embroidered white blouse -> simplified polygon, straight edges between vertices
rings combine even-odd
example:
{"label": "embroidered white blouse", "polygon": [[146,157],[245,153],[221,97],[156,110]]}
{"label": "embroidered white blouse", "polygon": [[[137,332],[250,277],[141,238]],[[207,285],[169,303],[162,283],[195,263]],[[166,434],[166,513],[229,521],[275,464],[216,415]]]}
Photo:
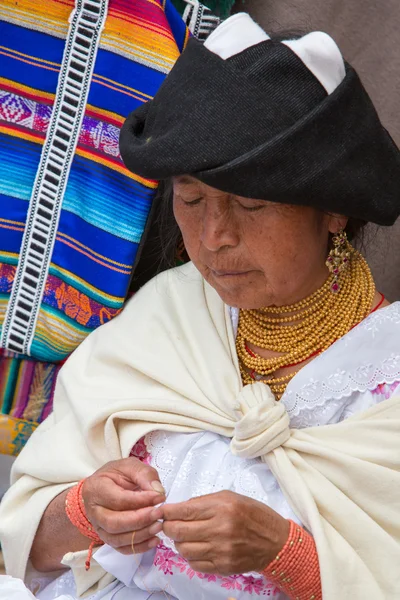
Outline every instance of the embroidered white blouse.
{"label": "embroidered white blouse", "polygon": [[[304,367],[290,382],[282,399],[289,414],[292,428],[300,428],[337,423],[390,397],[400,384],[400,301],[372,314],[359,325]],[[236,457],[230,452],[228,439],[213,433],[178,434],[155,431],[135,445],[132,453],[155,467],[167,492],[167,502],[180,502],[192,497],[227,489],[259,500],[286,517],[297,521],[267,466],[258,459],[249,460]],[[269,597],[279,600],[286,598],[275,586],[258,574],[251,573],[226,577],[196,573],[185,560],[178,555],[172,541],[161,534],[160,546],[140,556],[123,556],[105,545],[95,553],[95,560],[116,577],[116,581],[107,588],[90,597],[90,600],[163,600],[225,600],[232,598],[243,600],[258,597]],[[71,600],[77,598],[71,573],[66,573],[48,585],[37,597],[41,600]],[[237,327],[237,311],[231,309],[233,326]]]}

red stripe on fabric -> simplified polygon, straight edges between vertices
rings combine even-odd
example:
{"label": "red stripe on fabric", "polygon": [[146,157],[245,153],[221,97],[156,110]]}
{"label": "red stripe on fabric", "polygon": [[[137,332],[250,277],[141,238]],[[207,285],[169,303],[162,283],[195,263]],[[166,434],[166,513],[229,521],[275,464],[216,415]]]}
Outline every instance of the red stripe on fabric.
{"label": "red stripe on fabric", "polygon": [[[28,129],[24,127],[13,124],[7,123],[9,122],[2,121],[0,125],[2,129],[8,129],[15,132],[28,134],[29,131],[29,137],[34,137],[41,141],[44,141],[45,137],[45,133],[38,132],[35,130]],[[27,140],[30,141],[32,140]]]}
{"label": "red stripe on fabric", "polygon": [[35,89],[35,93],[31,93],[26,90],[22,90],[18,87],[11,85],[13,84],[8,84],[3,81],[1,84],[1,90],[6,91],[25,98],[31,99],[37,102],[50,106],[54,105],[53,104],[54,94],[53,99],[49,99],[48,97],[41,95],[40,90],[36,91]]}

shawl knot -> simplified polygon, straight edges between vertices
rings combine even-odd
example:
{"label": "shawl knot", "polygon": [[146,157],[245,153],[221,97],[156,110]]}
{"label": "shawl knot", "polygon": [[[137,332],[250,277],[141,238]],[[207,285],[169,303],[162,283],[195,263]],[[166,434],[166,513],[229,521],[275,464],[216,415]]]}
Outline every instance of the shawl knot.
{"label": "shawl knot", "polygon": [[231,446],[232,453],[242,458],[255,458],[267,454],[285,443],[290,438],[290,419],[285,407],[281,402],[277,402],[268,385],[258,382],[251,385],[246,385],[239,394],[238,401],[240,418],[235,425]]}

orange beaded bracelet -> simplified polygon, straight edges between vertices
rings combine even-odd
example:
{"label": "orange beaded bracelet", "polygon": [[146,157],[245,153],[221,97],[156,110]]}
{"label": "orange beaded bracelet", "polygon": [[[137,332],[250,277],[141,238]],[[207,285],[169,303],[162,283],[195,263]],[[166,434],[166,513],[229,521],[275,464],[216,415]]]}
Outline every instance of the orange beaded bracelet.
{"label": "orange beaded bracelet", "polygon": [[322,592],[318,556],[313,537],[297,524],[290,520],[290,529],[288,538],[283,548],[273,561],[264,569],[263,574],[267,579],[273,583],[292,600],[322,600]]}
{"label": "orange beaded bracelet", "polygon": [[72,524],[86,537],[92,540],[88,552],[88,556],[85,565],[86,570],[89,571],[94,545],[103,545],[103,542],[94,530],[89,520],[87,519],[86,512],[82,495],[82,488],[84,481],[83,479],[75,486],[70,489],[66,497],[65,506],[65,510],[68,517]]}

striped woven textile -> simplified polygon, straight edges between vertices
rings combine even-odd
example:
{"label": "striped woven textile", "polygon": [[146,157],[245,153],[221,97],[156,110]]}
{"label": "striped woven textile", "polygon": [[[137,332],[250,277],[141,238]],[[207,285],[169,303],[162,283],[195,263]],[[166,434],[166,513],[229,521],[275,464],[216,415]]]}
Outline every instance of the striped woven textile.
{"label": "striped woven textile", "polygon": [[184,47],[189,34],[180,16],[169,0],[48,0],[0,0],[0,391],[0,453],[17,454],[33,429],[50,411],[56,376],[60,365],[91,331],[112,318],[122,309],[157,185],[131,173],[123,166],[118,147],[119,129],[129,112],[154,95]]}

